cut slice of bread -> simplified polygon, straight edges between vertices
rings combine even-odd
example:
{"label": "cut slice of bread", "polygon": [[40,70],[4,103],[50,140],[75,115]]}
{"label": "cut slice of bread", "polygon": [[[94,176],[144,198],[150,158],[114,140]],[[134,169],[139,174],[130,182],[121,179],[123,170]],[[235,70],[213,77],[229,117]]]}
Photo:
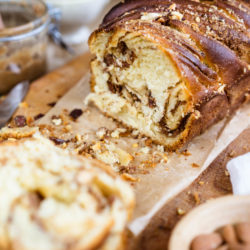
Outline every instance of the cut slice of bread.
{"label": "cut slice of bread", "polygon": [[[0,250],[52,250],[123,249],[125,228],[130,217],[134,204],[134,194],[129,185],[114,174],[108,166],[98,161],[77,156],[57,147],[49,140],[42,137],[39,132],[31,133],[34,129],[30,129],[30,137],[17,140],[13,139],[17,134],[22,135],[21,129],[5,129],[0,132],[1,143],[0,148]],[[22,134],[27,136],[28,128]],[[12,138],[7,140],[7,133]]]}

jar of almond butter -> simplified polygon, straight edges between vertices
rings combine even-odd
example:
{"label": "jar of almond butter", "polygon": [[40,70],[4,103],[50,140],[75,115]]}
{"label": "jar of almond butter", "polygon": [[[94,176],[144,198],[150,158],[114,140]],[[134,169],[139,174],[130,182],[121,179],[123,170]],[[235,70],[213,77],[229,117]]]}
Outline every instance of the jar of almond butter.
{"label": "jar of almond butter", "polygon": [[28,80],[31,81],[43,75],[46,71],[46,60],[47,34],[50,18],[47,5],[41,0],[0,0],[0,13],[1,17],[0,28],[0,94],[4,94],[10,90],[14,86],[18,83],[24,80]]}

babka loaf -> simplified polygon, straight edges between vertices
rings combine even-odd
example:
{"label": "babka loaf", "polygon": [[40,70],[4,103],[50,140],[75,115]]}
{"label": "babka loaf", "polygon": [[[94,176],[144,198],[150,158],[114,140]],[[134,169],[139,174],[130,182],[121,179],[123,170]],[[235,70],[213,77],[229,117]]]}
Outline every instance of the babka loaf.
{"label": "babka loaf", "polygon": [[106,15],[99,29],[92,34],[89,40],[90,50],[95,56],[91,63],[92,77],[91,81],[92,93],[88,99],[108,115],[127,126],[138,130],[143,134],[150,137],[170,150],[175,150],[181,147],[210,126],[234,111],[241,104],[246,101],[250,88],[250,32],[250,8],[249,1],[223,0],[194,1],[188,0],[128,0],[117,5]]}
{"label": "babka loaf", "polygon": [[81,157],[71,154],[67,151],[57,147],[49,140],[43,137],[33,129],[14,129],[5,128],[0,133],[0,250],[91,250],[95,249],[104,250],[111,250],[124,249],[125,228],[132,211],[134,203],[134,195],[131,187],[117,176],[113,172],[108,166],[98,161]]}

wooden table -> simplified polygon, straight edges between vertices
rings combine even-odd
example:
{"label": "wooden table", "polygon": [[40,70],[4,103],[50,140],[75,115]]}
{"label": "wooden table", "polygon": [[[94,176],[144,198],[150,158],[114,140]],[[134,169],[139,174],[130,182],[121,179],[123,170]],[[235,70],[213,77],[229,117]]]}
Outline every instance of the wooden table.
{"label": "wooden table", "polygon": [[[207,169],[186,189],[179,194],[163,207],[160,211],[154,218],[138,239],[129,238],[129,249],[158,250],[166,249],[171,232],[176,223],[183,217],[177,213],[177,209],[180,209],[186,213],[196,206],[204,202],[209,199],[233,193],[232,192],[231,183],[225,167],[227,162],[234,157],[250,151],[250,129],[247,129],[221,153]],[[25,105],[21,105],[15,115],[21,114],[32,119],[39,114],[45,114],[68,90],[78,82],[87,71],[90,58],[90,54],[86,53],[64,66],[36,81],[31,86],[29,92],[25,100]]]}

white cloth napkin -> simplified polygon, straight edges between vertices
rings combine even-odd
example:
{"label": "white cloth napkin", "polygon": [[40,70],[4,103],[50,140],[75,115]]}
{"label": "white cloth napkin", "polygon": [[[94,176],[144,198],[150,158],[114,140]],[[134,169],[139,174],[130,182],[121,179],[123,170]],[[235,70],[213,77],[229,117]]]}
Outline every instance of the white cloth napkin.
{"label": "white cloth napkin", "polygon": [[250,195],[250,153],[247,153],[247,154],[237,157],[228,162],[227,167],[228,172],[229,170],[230,176],[230,177],[233,189],[233,193],[236,195]]}

